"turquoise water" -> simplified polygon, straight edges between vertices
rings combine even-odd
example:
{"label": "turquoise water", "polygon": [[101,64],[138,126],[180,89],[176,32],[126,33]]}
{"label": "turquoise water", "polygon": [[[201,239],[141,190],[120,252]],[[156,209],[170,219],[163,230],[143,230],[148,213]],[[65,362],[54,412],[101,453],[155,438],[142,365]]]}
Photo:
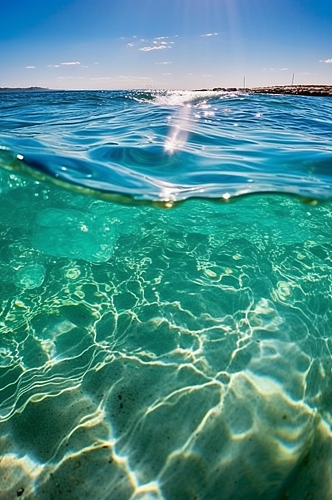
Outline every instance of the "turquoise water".
{"label": "turquoise water", "polygon": [[64,499],[147,500],[328,499],[332,498],[332,249],[331,230],[332,104],[329,98],[180,92],[49,92],[0,94],[0,205],[0,499]]}

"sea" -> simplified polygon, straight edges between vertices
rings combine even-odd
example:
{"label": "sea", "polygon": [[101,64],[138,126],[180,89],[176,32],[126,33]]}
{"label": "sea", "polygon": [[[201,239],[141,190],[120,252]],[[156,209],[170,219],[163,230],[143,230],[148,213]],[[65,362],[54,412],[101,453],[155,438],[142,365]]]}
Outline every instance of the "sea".
{"label": "sea", "polygon": [[205,91],[142,91],[24,91],[0,93],[0,500],[195,500],[332,500],[332,98]]}

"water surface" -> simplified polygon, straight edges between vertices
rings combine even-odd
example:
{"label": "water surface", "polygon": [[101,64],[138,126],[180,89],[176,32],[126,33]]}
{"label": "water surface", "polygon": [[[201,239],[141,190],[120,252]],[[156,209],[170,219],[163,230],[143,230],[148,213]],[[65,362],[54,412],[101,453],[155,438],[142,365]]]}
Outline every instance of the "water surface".
{"label": "water surface", "polygon": [[183,92],[49,92],[32,94],[1,94],[0,181],[0,394],[1,500],[10,498],[143,500],[296,499],[331,499],[332,348],[331,167],[331,102],[323,98]]}

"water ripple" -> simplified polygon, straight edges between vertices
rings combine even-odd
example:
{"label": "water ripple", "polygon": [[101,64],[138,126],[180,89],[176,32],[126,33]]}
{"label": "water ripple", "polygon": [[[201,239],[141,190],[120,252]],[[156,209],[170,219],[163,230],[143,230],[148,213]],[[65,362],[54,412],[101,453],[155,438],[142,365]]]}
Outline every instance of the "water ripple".
{"label": "water ripple", "polygon": [[293,96],[265,96],[228,94],[209,92],[53,92],[33,96],[23,107],[20,94],[6,95],[2,100],[2,129],[0,133],[0,166],[55,180],[69,186],[93,190],[98,194],[122,195],[138,200],[163,201],[175,201],[193,197],[209,197],[225,199],[247,193],[280,192],[315,198],[330,198],[332,185],[330,169],[332,158],[331,126],[331,105],[328,99]]}

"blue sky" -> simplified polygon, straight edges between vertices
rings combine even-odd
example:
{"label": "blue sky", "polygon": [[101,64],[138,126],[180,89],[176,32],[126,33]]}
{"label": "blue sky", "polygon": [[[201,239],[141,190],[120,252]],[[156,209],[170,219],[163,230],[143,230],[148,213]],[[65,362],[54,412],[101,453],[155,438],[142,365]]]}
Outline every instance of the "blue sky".
{"label": "blue sky", "polygon": [[294,72],[294,83],[310,83],[332,84],[332,0],[19,0],[12,0],[2,4],[0,38],[0,87],[40,86],[58,89],[106,89],[159,88],[179,89],[210,88],[217,86],[242,86],[245,79],[247,87],[291,83]]}

